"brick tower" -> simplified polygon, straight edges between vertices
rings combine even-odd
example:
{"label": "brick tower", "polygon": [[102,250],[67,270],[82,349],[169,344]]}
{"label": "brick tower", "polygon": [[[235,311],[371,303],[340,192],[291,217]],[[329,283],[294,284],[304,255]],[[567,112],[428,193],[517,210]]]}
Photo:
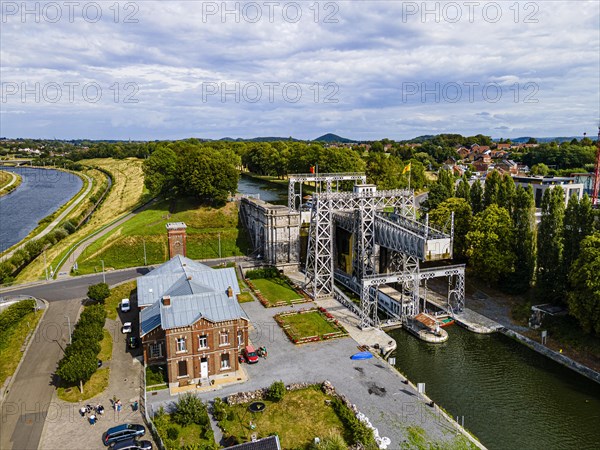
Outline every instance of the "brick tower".
{"label": "brick tower", "polygon": [[168,234],[169,252],[169,259],[173,258],[174,256],[179,255],[186,256],[186,242],[187,238],[186,233],[186,224],[182,222],[176,222],[174,223],[167,223],[166,226]]}

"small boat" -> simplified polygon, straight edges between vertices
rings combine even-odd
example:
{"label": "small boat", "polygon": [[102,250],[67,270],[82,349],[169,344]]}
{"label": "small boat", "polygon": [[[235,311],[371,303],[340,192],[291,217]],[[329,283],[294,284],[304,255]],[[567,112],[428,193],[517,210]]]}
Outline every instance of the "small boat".
{"label": "small boat", "polygon": [[352,360],[360,360],[369,359],[373,357],[373,356],[370,352],[366,351],[362,351],[364,352],[360,352],[353,355],[351,357]]}
{"label": "small boat", "polygon": [[440,327],[446,327],[451,325],[455,322],[453,318],[451,317],[447,317],[440,320]]}

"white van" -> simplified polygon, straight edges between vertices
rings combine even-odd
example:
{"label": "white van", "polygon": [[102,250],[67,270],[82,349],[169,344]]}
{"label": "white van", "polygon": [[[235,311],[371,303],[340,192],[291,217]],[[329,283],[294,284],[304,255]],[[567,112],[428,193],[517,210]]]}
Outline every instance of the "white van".
{"label": "white van", "polygon": [[126,298],[124,299],[122,299],[120,305],[121,312],[125,313],[126,312],[130,311],[131,307],[130,306],[130,300]]}

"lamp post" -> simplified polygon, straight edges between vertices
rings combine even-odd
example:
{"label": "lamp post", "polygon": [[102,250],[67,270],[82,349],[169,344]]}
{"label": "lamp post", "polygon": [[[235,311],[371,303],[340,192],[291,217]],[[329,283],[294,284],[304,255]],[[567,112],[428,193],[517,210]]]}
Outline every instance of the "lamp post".
{"label": "lamp post", "polygon": [[219,258],[221,258],[221,242],[220,231],[218,234],[218,246]]}
{"label": "lamp post", "polygon": [[72,342],[71,331],[70,321],[70,317],[68,315],[64,315],[68,322],[69,338],[69,344],[73,343]]}
{"label": "lamp post", "polygon": [[146,267],[147,263],[147,256],[146,251],[145,240],[143,240],[143,244],[144,258],[144,264]]}
{"label": "lamp post", "polygon": [[103,283],[106,283],[105,277],[104,264],[104,260],[101,260],[102,265],[102,269]]}

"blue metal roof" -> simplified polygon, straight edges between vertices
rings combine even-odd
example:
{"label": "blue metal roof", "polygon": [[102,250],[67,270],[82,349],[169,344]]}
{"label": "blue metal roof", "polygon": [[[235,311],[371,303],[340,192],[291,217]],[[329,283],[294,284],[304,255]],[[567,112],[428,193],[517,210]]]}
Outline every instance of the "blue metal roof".
{"label": "blue metal roof", "polygon": [[142,310],[140,314],[140,336],[144,336],[156,328],[161,325],[160,305],[159,301],[153,305],[149,307]]}

